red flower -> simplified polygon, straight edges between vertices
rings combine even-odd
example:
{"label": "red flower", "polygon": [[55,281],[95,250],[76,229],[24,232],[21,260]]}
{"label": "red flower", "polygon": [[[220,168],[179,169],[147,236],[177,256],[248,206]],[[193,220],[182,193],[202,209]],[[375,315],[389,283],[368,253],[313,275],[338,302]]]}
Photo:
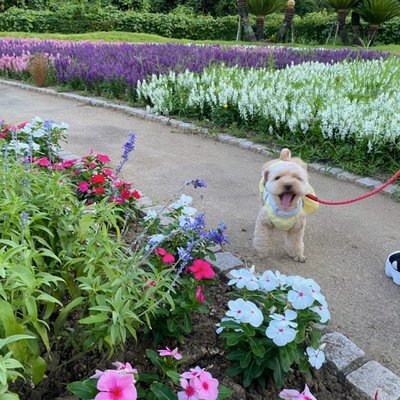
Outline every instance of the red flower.
{"label": "red flower", "polygon": [[68,161],[64,161],[62,164],[61,163],[59,167],[62,169],[64,168],[68,168],[74,166],[76,164],[77,160],[66,160]]}
{"label": "red flower", "polygon": [[7,136],[7,133],[1,133],[0,135],[0,139],[1,139]]}
{"label": "red flower", "polygon": [[123,189],[120,194],[122,198],[122,199],[127,200],[130,198],[131,194],[129,190],[127,189]]}
{"label": "red flower", "polygon": [[188,268],[194,275],[194,278],[198,280],[205,279],[210,279],[214,277],[215,273],[211,267],[210,263],[204,260],[198,259],[193,262],[193,265]]}
{"label": "red flower", "polygon": [[105,189],[102,187],[97,187],[93,189],[93,192],[97,194],[101,194],[104,193]]}
{"label": "red flower", "polygon": [[139,200],[141,197],[140,193],[136,190],[134,190],[133,192],[132,190],[132,195],[135,199]]}
{"label": "red flower", "polygon": [[96,174],[98,175],[94,175],[91,179],[90,177],[90,182],[97,184],[97,183],[101,184],[105,183],[106,180],[105,179],[104,175],[100,174]]}
{"label": "red flower", "polygon": [[24,122],[22,123],[21,123],[18,125],[17,126],[18,129],[21,129],[25,127],[28,123],[29,122]]}
{"label": "red flower", "polygon": [[96,154],[97,159],[102,163],[105,163],[110,162],[110,158],[106,155],[98,154]]}

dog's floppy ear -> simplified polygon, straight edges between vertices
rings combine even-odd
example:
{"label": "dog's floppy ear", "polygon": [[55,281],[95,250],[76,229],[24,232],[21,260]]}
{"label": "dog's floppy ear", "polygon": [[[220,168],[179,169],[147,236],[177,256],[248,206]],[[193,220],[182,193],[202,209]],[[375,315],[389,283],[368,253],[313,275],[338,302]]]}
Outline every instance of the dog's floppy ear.
{"label": "dog's floppy ear", "polygon": [[291,153],[289,149],[285,148],[281,150],[280,156],[280,160],[284,161],[288,161],[291,160]]}

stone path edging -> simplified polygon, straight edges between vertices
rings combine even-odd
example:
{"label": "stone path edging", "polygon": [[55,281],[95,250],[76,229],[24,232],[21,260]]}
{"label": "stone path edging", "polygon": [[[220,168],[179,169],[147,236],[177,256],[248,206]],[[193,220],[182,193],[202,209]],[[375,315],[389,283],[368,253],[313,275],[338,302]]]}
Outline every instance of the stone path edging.
{"label": "stone path edging", "polygon": [[[276,156],[273,152],[269,151],[264,145],[257,144],[247,139],[237,138],[230,135],[221,133],[216,135],[211,134],[207,128],[203,128],[191,123],[184,122],[168,117],[153,114],[144,109],[132,107],[126,105],[116,104],[99,98],[82,96],[77,94],[65,92],[58,92],[54,89],[42,88],[15,81],[0,79],[0,83],[26,90],[39,93],[51,95],[62,98],[72,100],[89,105],[117,111],[143,119],[160,123],[180,130],[184,132],[198,134],[217,141],[230,144],[272,158]],[[350,182],[358,186],[372,190],[380,186],[383,182],[379,180],[354,174],[342,169],[318,163],[309,163],[308,168],[316,172],[332,176],[339,180]],[[381,194],[392,196],[400,191],[400,188],[392,184],[382,190]]]}
{"label": "stone path edging", "polygon": [[[379,400],[400,400],[400,377],[376,361],[367,359],[364,352],[347,337],[338,332],[329,332],[327,328],[323,337],[326,346],[325,350],[326,364],[322,372],[330,381],[344,384],[348,392],[346,396],[346,400],[373,400],[375,393],[379,387]],[[218,141],[235,145],[269,157],[274,157],[273,153],[269,151],[262,145],[256,144],[246,139],[239,139],[226,134],[211,135],[207,129],[199,127],[194,124],[182,122],[171,118],[151,114],[144,110],[123,105],[113,104],[101,99],[86,97],[70,93],[59,93],[52,89],[40,88],[12,81],[0,80],[1,83],[31,91],[55,96],[77,101],[89,105],[101,107],[126,113],[144,119],[162,123],[187,132],[200,134]],[[309,168],[315,171],[331,175],[340,180],[351,182],[369,189],[374,189],[383,183],[377,180],[352,174],[339,168],[332,168],[316,163],[309,163]],[[216,252],[216,260],[211,262],[221,275],[227,277],[232,269],[245,267],[242,261],[231,253],[218,248]],[[59,154],[62,159],[80,159],[81,157],[62,150]],[[389,195],[394,194],[397,190],[395,185],[389,185],[382,193]],[[144,197],[140,200],[144,207],[155,206],[151,199]]]}

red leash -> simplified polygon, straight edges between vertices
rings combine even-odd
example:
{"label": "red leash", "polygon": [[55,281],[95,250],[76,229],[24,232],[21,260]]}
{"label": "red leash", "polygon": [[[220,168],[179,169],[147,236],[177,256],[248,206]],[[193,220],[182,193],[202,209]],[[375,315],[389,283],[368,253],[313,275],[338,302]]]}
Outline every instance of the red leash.
{"label": "red leash", "polygon": [[323,200],[311,194],[307,194],[306,197],[310,198],[312,200],[322,204],[329,205],[341,205],[350,204],[367,198],[370,197],[375,194],[378,193],[384,189],[399,178],[400,178],[400,170],[386,182],[377,188],[370,192],[363,195],[357,197],[353,199],[341,201],[335,201],[337,202],[331,201]]}

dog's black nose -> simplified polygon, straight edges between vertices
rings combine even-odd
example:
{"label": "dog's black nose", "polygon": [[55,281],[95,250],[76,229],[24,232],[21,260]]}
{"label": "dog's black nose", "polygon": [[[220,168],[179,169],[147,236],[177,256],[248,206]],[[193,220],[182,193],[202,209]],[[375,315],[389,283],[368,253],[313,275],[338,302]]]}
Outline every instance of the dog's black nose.
{"label": "dog's black nose", "polygon": [[292,185],[290,184],[285,184],[284,187],[286,191],[290,191],[292,189]]}

